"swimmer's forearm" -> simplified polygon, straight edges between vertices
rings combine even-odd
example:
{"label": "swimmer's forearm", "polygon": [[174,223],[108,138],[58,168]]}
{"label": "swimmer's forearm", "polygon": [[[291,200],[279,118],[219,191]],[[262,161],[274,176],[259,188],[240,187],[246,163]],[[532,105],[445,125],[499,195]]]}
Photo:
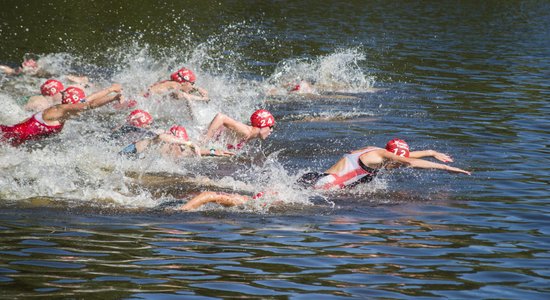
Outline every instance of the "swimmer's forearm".
{"label": "swimmer's forearm", "polygon": [[445,162],[453,162],[453,160],[449,155],[433,150],[424,150],[422,151],[416,151],[410,152],[410,153],[409,157],[414,158],[432,157],[440,161]]}
{"label": "swimmer's forearm", "polygon": [[89,96],[87,98],[88,101],[94,101],[97,99],[105,97],[112,93],[119,93],[122,91],[122,87],[118,84],[114,84],[110,86],[110,87],[92,94]]}
{"label": "swimmer's forearm", "polygon": [[16,73],[16,70],[8,66],[2,65],[0,65],[0,71],[1,71],[8,75],[12,75]]}
{"label": "swimmer's forearm", "polygon": [[409,166],[414,168],[431,169],[437,169],[444,170],[456,173],[460,173],[469,175],[472,174],[468,171],[442,164],[429,161],[420,159],[409,159]]}
{"label": "swimmer's forearm", "polygon": [[223,126],[224,126],[224,121],[226,117],[223,113],[218,113],[211,122],[208,128],[208,130],[205,136],[205,141],[209,141],[219,129]]}
{"label": "swimmer's forearm", "polygon": [[94,109],[105,105],[111,102],[121,99],[122,95],[120,94],[110,95],[108,94],[103,96],[87,102],[88,106],[87,108],[92,109]]}
{"label": "swimmer's forearm", "polygon": [[242,195],[236,194],[230,194],[211,192],[207,191],[203,192],[192,199],[185,204],[176,209],[186,211],[194,210],[208,203],[214,202],[220,205],[228,207],[240,205],[244,203],[250,199],[250,197]]}
{"label": "swimmer's forearm", "polygon": [[432,157],[434,156],[434,152],[436,151],[430,150],[423,150],[419,151],[412,151],[409,153],[409,157],[414,158]]}

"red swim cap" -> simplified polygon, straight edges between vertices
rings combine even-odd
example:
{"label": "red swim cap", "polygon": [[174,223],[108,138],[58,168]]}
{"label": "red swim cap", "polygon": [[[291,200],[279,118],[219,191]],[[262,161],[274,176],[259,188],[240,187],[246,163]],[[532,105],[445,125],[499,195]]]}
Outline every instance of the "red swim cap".
{"label": "red swim cap", "polygon": [[34,59],[30,58],[31,59],[25,59],[22,63],[22,67],[25,68],[29,68],[34,69],[38,68],[38,64],[37,63]]}
{"label": "red swim cap", "polygon": [[409,157],[409,147],[407,143],[403,140],[399,139],[391,139],[386,145],[386,150],[393,153],[393,154],[404,157]]}
{"label": "red swim cap", "polygon": [[127,118],[127,123],[133,126],[138,127],[145,127],[149,125],[153,122],[153,117],[146,111],[137,109],[137,110],[132,111]]}
{"label": "red swim cap", "polygon": [[184,139],[185,141],[189,141],[189,138],[187,133],[185,127],[177,125],[173,125],[170,129],[170,132],[176,137]]}
{"label": "red swim cap", "polygon": [[297,84],[291,88],[290,91],[291,92],[295,92],[300,90],[301,89],[301,85],[299,84]]}
{"label": "red swim cap", "polygon": [[180,83],[186,82],[195,83],[196,77],[194,73],[190,70],[186,68],[181,68],[181,69],[171,74],[171,80]]}
{"label": "red swim cap", "polygon": [[64,88],[63,84],[59,81],[54,79],[49,79],[41,85],[40,90],[41,90],[41,94],[45,96],[53,96],[58,93],[62,91]]}
{"label": "red swim cap", "polygon": [[263,195],[264,197],[265,192],[261,191],[263,192],[260,192],[253,196],[252,199],[258,199],[262,197]]}
{"label": "red swim cap", "polygon": [[251,124],[254,127],[262,128],[266,127],[270,127],[275,125],[275,121],[273,115],[268,111],[264,109],[261,109],[256,111],[252,114],[250,118]]}
{"label": "red swim cap", "polygon": [[82,102],[85,102],[85,94],[83,90],[79,88],[75,87],[69,87],[63,91],[62,92],[62,104],[74,104]]}

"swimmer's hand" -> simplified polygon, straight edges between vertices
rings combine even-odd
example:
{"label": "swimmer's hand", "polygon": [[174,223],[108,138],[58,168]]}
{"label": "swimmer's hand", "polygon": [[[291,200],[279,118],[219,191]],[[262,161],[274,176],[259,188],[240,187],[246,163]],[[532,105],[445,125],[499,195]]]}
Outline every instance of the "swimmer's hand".
{"label": "swimmer's hand", "polygon": [[188,144],[187,146],[193,149],[195,153],[198,157],[201,157],[201,151],[200,147],[199,147],[193,143],[191,142],[187,142]]}
{"label": "swimmer's hand", "polygon": [[433,157],[440,161],[445,162],[453,162],[453,160],[449,155],[435,151],[434,150]]}
{"label": "swimmer's hand", "polygon": [[201,100],[208,101],[210,100],[208,94],[208,93],[205,89],[198,87],[197,87],[193,90],[199,93],[201,97]]}
{"label": "swimmer's hand", "polygon": [[120,93],[122,92],[122,86],[120,84],[114,83],[116,84],[113,84],[108,88],[109,92]]}
{"label": "swimmer's hand", "polygon": [[126,99],[123,95],[122,97],[122,94],[116,94],[115,99],[113,100],[118,100],[118,103],[123,104],[125,101],[126,103]]}
{"label": "swimmer's hand", "polygon": [[89,78],[86,76],[81,76],[68,74],[68,75],[65,76],[67,79],[69,81],[80,84],[88,84],[89,82]]}
{"label": "swimmer's hand", "polygon": [[125,97],[121,94],[120,93],[116,95],[115,98],[116,99],[118,99],[118,103],[121,104],[127,103],[126,102],[126,97]]}
{"label": "swimmer's hand", "polygon": [[215,156],[222,156],[226,157],[229,156],[233,156],[236,154],[233,152],[228,151],[221,149],[217,149],[219,150],[215,150]]}
{"label": "swimmer's hand", "polygon": [[449,166],[445,166],[447,167],[446,170],[451,172],[464,174],[469,175],[471,175],[471,172],[458,168]]}

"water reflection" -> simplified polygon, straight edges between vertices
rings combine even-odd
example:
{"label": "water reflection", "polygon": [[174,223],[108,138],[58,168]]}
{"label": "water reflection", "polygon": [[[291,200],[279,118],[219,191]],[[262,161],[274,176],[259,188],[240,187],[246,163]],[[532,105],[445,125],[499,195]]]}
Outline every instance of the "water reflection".
{"label": "water reflection", "polygon": [[[78,294],[90,290],[100,293],[105,285],[117,287],[119,297],[131,296],[138,288],[143,295],[179,291],[199,296],[221,293],[252,296],[308,294],[312,292],[347,297],[357,297],[372,292],[395,297],[444,295],[457,298],[474,290],[485,291],[503,283],[539,297],[545,287],[543,260],[532,260],[547,247],[547,243],[532,243],[536,238],[526,233],[531,229],[495,232],[495,228],[510,220],[487,214],[487,226],[469,209],[450,208],[454,216],[450,217],[429,207],[412,205],[404,215],[402,209],[394,210],[395,218],[372,218],[331,215],[316,217],[316,225],[305,220],[288,226],[286,217],[263,219],[249,215],[227,215],[215,219],[189,214],[185,224],[178,222],[179,216],[171,216],[167,223],[136,223],[131,215],[106,218],[110,225],[73,222],[70,231],[49,226],[42,227],[40,222],[29,222],[23,227],[7,217],[3,220],[1,276],[0,284],[32,278],[34,290],[54,295]],[[475,219],[472,225],[465,225],[465,218]],[[373,208],[372,215],[383,213],[377,208]],[[413,212],[418,218],[404,217]],[[78,253],[73,250],[78,243]],[[35,273],[45,274],[36,278]]]}

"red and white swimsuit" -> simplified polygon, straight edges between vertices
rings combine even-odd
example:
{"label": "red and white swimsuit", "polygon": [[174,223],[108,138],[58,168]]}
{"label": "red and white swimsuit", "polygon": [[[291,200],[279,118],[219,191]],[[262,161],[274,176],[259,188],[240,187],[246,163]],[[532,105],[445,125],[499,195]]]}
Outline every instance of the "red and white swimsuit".
{"label": "red and white swimsuit", "polygon": [[315,183],[314,187],[318,189],[329,189],[335,187],[343,188],[353,186],[360,183],[371,181],[379,170],[365,166],[360,160],[360,156],[371,151],[381,149],[376,147],[369,147],[361,151],[347,154],[342,157],[345,158],[345,166],[340,172],[333,174],[328,174],[322,177]]}
{"label": "red and white swimsuit", "polygon": [[45,123],[42,116],[42,112],[39,112],[26,120],[18,124],[10,126],[0,125],[0,135],[1,133],[0,141],[6,141],[14,146],[18,146],[27,141],[32,140],[38,140],[54,134],[58,133],[63,129],[64,123],[52,126]]}

